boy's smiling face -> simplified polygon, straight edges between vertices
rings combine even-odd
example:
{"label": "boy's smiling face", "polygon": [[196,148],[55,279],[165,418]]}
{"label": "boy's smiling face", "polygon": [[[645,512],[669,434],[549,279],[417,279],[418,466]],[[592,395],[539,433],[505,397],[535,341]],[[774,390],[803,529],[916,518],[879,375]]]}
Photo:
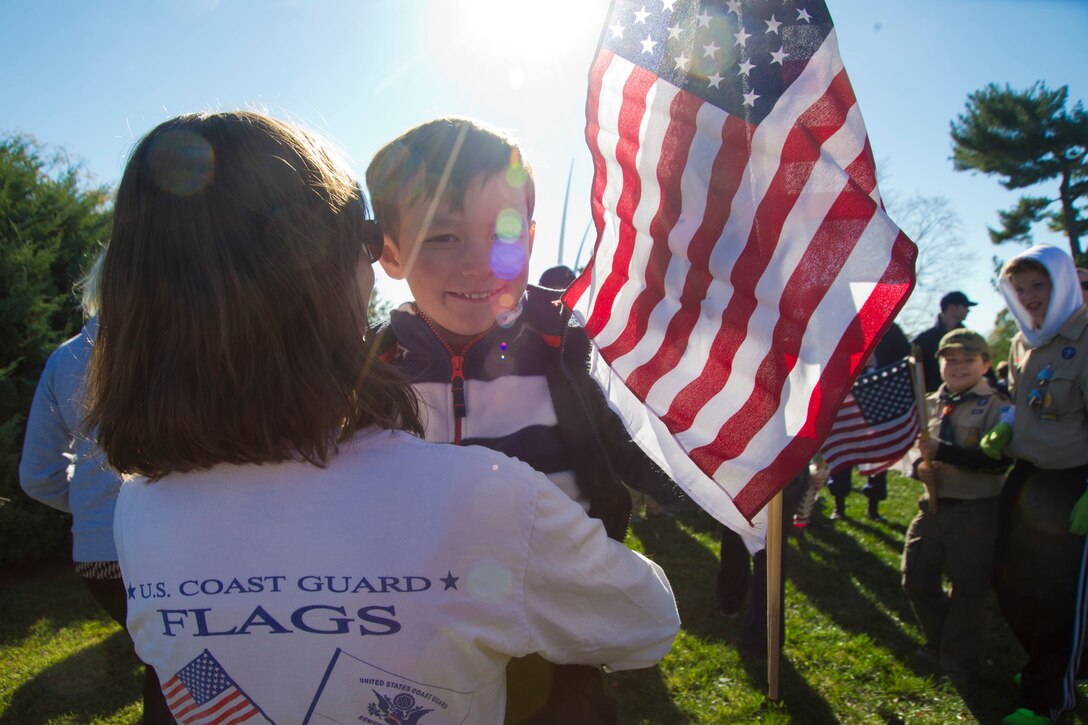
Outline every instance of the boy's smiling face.
{"label": "boy's smiling face", "polygon": [[1041,328],[1045,320],[1049,305],[1052,289],[1052,283],[1049,275],[1036,269],[1027,268],[1009,275],[1009,279],[1019,301],[1031,317],[1031,321],[1034,328]]}
{"label": "boy's smiling face", "polygon": [[958,349],[950,349],[941,351],[939,359],[941,376],[948,389],[954,393],[965,392],[976,386],[990,368],[990,363],[979,354],[971,353]]}
{"label": "boy's smiling face", "polygon": [[439,200],[432,219],[427,220],[433,200],[425,199],[401,211],[395,242],[387,236],[381,260],[382,267],[390,277],[407,281],[418,307],[437,325],[446,341],[456,348],[491,328],[501,312],[516,309],[527,285],[529,259],[534,235],[533,223],[527,219],[527,198],[524,188],[511,186],[503,172],[476,177],[466,188],[461,209],[453,209],[447,200]]}

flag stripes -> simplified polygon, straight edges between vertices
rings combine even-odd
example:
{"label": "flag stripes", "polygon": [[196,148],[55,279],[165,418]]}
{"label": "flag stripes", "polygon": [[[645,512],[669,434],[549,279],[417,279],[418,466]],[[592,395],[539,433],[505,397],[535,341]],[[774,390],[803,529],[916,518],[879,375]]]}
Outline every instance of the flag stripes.
{"label": "flag stripes", "polygon": [[709,103],[602,46],[590,71],[586,136],[596,167],[590,207],[598,234],[593,259],[564,297],[597,345],[597,379],[620,398],[629,430],[660,463],[682,454],[697,471],[688,485],[673,468],[674,478],[720,519],[733,504],[749,522],[770,497],[805,465],[818,448],[849,385],[913,287],[914,246],[884,215],[876,187],[872,152],[851,86],[840,62],[833,28],[758,126]]}
{"label": "flag stripes", "polygon": [[175,720],[184,725],[230,725],[243,722],[257,715],[259,711],[240,691],[234,688],[227,690],[216,698],[204,704],[197,703],[181,681],[175,676],[163,684],[162,688],[168,705]]}

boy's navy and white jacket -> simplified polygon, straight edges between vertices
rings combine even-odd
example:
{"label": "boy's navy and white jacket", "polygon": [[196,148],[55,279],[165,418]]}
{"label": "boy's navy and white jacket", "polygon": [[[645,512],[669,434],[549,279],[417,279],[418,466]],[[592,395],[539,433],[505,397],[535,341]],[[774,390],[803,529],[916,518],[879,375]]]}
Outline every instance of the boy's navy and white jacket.
{"label": "boy's navy and white jacket", "polygon": [[582,329],[574,324],[559,303],[559,291],[530,286],[523,300],[521,313],[506,326],[497,326],[456,352],[439,337],[431,322],[410,302],[391,312],[389,321],[376,329],[382,357],[406,377],[420,397],[426,440],[488,447],[518,459],[547,476],[603,524],[611,537],[622,541],[630,514],[630,498],[620,481],[665,503],[684,498],[677,487],[631,440],[588,372],[590,344]]}

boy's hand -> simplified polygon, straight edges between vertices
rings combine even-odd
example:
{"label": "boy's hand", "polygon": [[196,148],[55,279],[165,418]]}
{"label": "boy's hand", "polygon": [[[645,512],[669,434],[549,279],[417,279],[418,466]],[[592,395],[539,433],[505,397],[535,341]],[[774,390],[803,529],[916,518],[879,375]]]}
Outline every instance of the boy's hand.
{"label": "boy's hand", "polygon": [[985,454],[994,459],[1000,459],[1003,451],[1012,438],[1013,430],[1012,426],[1005,422],[1001,422],[985,434],[980,442],[980,447]]}
{"label": "boy's hand", "polygon": [[932,438],[919,440],[919,448],[924,458],[925,459],[931,461],[936,455],[940,444],[939,440]]}
{"label": "boy's hand", "polygon": [[1088,490],[1078,499],[1070,514],[1070,532],[1075,535],[1083,535],[1088,534]]}
{"label": "boy's hand", "polygon": [[918,479],[928,486],[932,486],[936,485],[936,477],[935,466],[940,464],[928,462],[924,460],[917,465],[917,473]]}

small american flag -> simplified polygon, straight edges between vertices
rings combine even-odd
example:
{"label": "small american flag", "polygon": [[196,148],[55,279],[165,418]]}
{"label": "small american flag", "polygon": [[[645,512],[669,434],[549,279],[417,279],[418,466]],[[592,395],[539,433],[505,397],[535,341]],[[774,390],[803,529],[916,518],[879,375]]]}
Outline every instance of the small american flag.
{"label": "small american flag", "polygon": [[834,472],[849,466],[859,465],[862,475],[872,475],[888,469],[910,450],[919,432],[918,418],[909,360],[903,360],[859,377],[845,401],[821,450],[830,470]]}
{"label": "small american flag", "polygon": [[236,723],[265,723],[270,722],[259,709],[238,687],[209,651],[206,649],[161,686],[168,705],[174,718],[183,725],[232,725]]}
{"label": "small american flag", "polygon": [[742,535],[768,500],[805,466],[823,439],[850,384],[913,288],[916,247],[884,214],[876,186],[873,157],[857,103],[839,57],[836,36],[828,11],[821,0],[616,0],[590,72],[586,137],[596,165],[591,202],[597,237],[593,258],[564,296],[596,345],[594,373],[635,439],[701,506]]}

